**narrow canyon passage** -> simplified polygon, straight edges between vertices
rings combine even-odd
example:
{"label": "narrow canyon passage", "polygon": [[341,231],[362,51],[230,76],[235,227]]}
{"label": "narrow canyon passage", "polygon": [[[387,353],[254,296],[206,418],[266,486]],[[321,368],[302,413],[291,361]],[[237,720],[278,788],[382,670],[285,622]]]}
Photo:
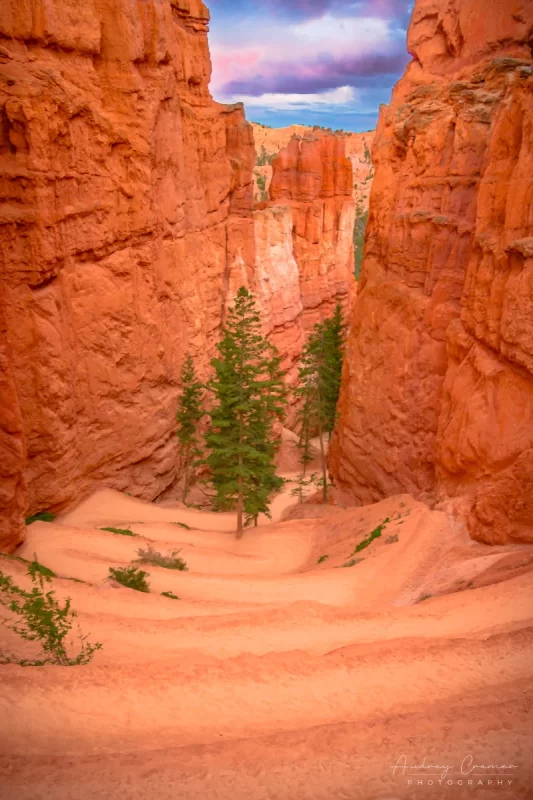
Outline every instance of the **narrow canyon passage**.
{"label": "narrow canyon passage", "polygon": [[[103,490],[51,523],[33,522],[18,557],[38,560],[54,571],[53,587],[60,597],[71,596],[83,631],[104,645],[89,666],[71,669],[49,666],[31,670],[3,666],[0,705],[6,736],[0,761],[2,798],[191,798],[310,798],[426,798],[429,786],[417,788],[409,771],[390,769],[405,756],[409,765],[426,758],[454,766],[454,799],[473,796],[460,764],[471,753],[479,764],[514,764],[512,784],[499,787],[498,798],[523,798],[532,778],[529,754],[532,626],[533,559],[525,545],[491,547],[470,541],[463,524],[404,495],[365,508],[331,509],[328,516],[314,517],[316,506],[303,507],[311,518],[276,521],[247,531],[241,540],[212,513],[146,503],[111,490]],[[149,565],[149,595],[107,582],[108,567],[127,566],[148,543],[161,552],[178,549],[190,568],[184,573]],[[388,518],[381,536],[361,551],[361,561],[346,567],[352,549]],[[24,583],[25,564],[3,557],[2,568]],[[474,797],[494,796],[484,777]],[[103,527],[130,529],[137,537],[112,534]],[[444,785],[433,787],[431,797],[451,796]],[[278,518],[291,498],[278,498]],[[160,595],[171,590],[179,601]]]}

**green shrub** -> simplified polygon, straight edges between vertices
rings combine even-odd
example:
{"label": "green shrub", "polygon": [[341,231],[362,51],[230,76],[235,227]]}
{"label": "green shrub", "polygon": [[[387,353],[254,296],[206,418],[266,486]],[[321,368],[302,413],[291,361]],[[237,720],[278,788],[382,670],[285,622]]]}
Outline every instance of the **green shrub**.
{"label": "green shrub", "polygon": [[138,591],[147,593],[150,591],[149,584],[145,578],[150,574],[133,566],[129,567],[119,568],[109,568],[110,577],[125,587]]}
{"label": "green shrub", "polygon": [[103,647],[100,643],[90,644],[78,626],[77,633],[78,644],[77,653],[71,652],[73,647],[68,648],[67,641],[77,614],[71,607],[71,599],[67,597],[63,604],[55,599],[55,591],[45,591],[45,582],[50,583],[50,576],[42,571],[42,566],[35,561],[28,565],[28,572],[33,584],[31,591],[24,590],[16,585],[11,578],[0,571],[0,604],[9,612],[10,616],[1,620],[3,624],[26,641],[39,643],[42,652],[41,657],[33,659],[21,659],[14,655],[0,651],[0,663],[17,663],[23,666],[41,666],[45,664],[53,664],[65,666],[83,665],[90,662],[95,652]]}
{"label": "green shrub", "polygon": [[352,554],[353,555],[356,553],[361,551],[369,546],[375,539],[380,537],[383,529],[390,520],[391,519],[387,518],[379,525],[361,542],[357,545]]}
{"label": "green shrub", "polygon": [[137,537],[140,535],[133,532],[129,529],[124,529],[112,527],[104,527],[99,530],[115,533],[114,534],[133,537]]}
{"label": "green shrub", "polygon": [[187,530],[191,530],[191,528],[188,524],[181,522],[173,522],[172,524],[178,525],[179,526]]}
{"label": "green shrub", "polygon": [[55,519],[55,515],[49,512],[43,511],[31,516],[26,517],[25,521],[26,527],[36,521],[51,522]]}
{"label": "green shrub", "polygon": [[322,563],[329,558],[329,555],[323,555],[318,558],[318,562],[316,563],[320,564]]}
{"label": "green shrub", "polygon": [[186,563],[182,558],[178,556],[179,551],[173,551],[169,554],[165,555],[155,550],[151,544],[145,549],[139,548],[138,553],[139,557],[137,562],[142,563],[146,563],[163,567],[169,569],[173,569],[183,571],[187,571],[188,567]]}
{"label": "green shrub", "polygon": [[161,594],[162,596],[177,600],[180,598],[173,593],[174,592],[168,591],[164,591],[166,592],[161,592]]}

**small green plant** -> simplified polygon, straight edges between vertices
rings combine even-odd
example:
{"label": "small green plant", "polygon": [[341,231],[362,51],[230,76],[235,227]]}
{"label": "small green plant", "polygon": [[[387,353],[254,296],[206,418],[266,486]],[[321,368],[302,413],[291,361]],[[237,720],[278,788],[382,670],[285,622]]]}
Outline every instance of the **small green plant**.
{"label": "small green plant", "polygon": [[329,558],[329,555],[323,555],[319,557],[317,563],[320,564],[322,563]]}
{"label": "small green plant", "polygon": [[115,533],[113,534],[133,537],[137,537],[140,535],[133,532],[129,529],[124,529],[112,527],[104,527],[99,530]]}
{"label": "small green plant", "polygon": [[173,522],[172,524],[178,525],[179,526],[187,530],[191,530],[191,528],[188,524],[181,522]]}
{"label": "small green plant", "polygon": [[382,533],[383,528],[391,521],[387,518],[379,525],[361,542],[357,545],[351,555],[361,551],[369,546],[375,539],[380,537]]}
{"label": "small green plant", "polygon": [[41,656],[33,659],[22,659],[13,654],[0,651],[0,663],[17,663],[23,666],[41,666],[45,664],[54,664],[64,666],[84,665],[90,662],[95,652],[103,647],[100,643],[90,644],[77,626],[78,652],[72,652],[73,646],[68,648],[68,638],[77,614],[71,607],[71,599],[67,597],[63,604],[56,600],[54,590],[46,590],[45,584],[51,581],[50,576],[42,571],[42,566],[35,561],[29,564],[28,572],[34,587],[29,591],[22,589],[15,584],[10,576],[6,576],[0,570],[0,603],[10,615],[1,622],[25,641],[39,643],[41,650]]}
{"label": "small green plant", "polygon": [[398,535],[395,534],[390,536],[385,540],[386,545],[387,544],[397,543],[399,540],[399,539]]}
{"label": "small green plant", "polygon": [[31,516],[26,517],[25,521],[26,527],[36,521],[51,522],[55,519],[55,515],[49,512],[43,511]]}
{"label": "small green plant", "polygon": [[354,566],[359,563],[365,560],[363,559],[365,558],[353,558],[343,564],[342,567],[347,568]]}
{"label": "small green plant", "polygon": [[178,556],[179,551],[173,551],[167,555],[157,552],[150,543],[146,549],[139,548],[138,553],[139,557],[138,559],[139,563],[145,563],[170,569],[183,571],[187,571],[188,567],[184,559]]}
{"label": "small green plant", "polygon": [[166,592],[161,592],[161,595],[168,598],[176,600],[179,600],[179,597],[172,592],[170,591],[164,591]]}
{"label": "small green plant", "polygon": [[432,597],[432,595],[430,594],[424,594],[420,596],[420,598],[415,602],[419,603],[424,601]]}
{"label": "small green plant", "polygon": [[120,568],[109,568],[109,576],[125,587],[138,591],[148,593],[149,591],[149,584],[145,578],[150,574],[145,571],[133,566]]}
{"label": "small green plant", "polygon": [[57,577],[55,573],[49,568],[38,562],[36,553],[33,561],[29,561],[20,556],[13,555],[7,554],[0,554],[3,557],[8,559],[15,560],[28,565],[29,566],[33,566],[36,570],[39,573],[45,577]]}

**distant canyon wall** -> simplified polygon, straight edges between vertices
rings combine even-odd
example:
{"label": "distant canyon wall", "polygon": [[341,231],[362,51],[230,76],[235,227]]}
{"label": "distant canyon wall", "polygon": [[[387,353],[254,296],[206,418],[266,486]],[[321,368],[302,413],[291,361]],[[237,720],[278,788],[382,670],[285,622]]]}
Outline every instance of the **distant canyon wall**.
{"label": "distant canyon wall", "polygon": [[[208,11],[200,0],[145,0],[140,4],[116,0],[87,0],[81,5],[70,0],[35,0],[32,7],[9,0],[0,7],[0,262],[0,549],[12,549],[24,536],[24,514],[63,508],[102,484],[152,500],[173,483],[180,471],[174,421],[182,360],[190,350],[201,377],[205,378],[233,292],[244,283],[258,293],[265,329],[280,348],[292,381],[305,333],[304,319],[308,295],[300,290],[300,258],[307,277],[315,275],[326,296],[313,299],[316,314],[350,289],[335,259],[348,263],[344,232],[337,243],[332,226],[347,218],[334,194],[319,189],[307,199],[292,197],[268,207],[253,208],[254,137],[241,105],[224,106],[213,101],[209,93]],[[299,240],[326,230],[327,247],[316,242],[294,244],[297,229]],[[312,170],[329,186],[328,169],[312,160]],[[318,156],[329,150],[321,143]]]}
{"label": "distant canyon wall", "polygon": [[338,482],[364,504],[402,491],[436,500],[463,496],[470,535],[485,542],[533,541],[533,6],[526,0],[503,4],[500,0],[417,0],[408,34],[408,48],[413,58],[395,89],[390,107],[382,107],[373,147],[375,169],[362,275],[351,321],[340,405],[340,421],[330,449],[330,468]]}

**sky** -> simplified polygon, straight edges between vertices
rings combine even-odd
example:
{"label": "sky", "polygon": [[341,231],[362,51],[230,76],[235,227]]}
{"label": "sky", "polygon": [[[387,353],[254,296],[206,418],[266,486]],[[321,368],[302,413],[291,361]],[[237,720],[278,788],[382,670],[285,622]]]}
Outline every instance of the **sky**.
{"label": "sky", "polygon": [[358,132],[373,129],[376,124],[379,105],[390,101],[391,91],[409,60],[405,45],[406,31],[414,0],[207,0],[211,15],[209,40],[213,69],[211,91],[216,100],[227,103],[244,101],[247,119],[275,127],[281,127],[295,123],[328,127]]}

